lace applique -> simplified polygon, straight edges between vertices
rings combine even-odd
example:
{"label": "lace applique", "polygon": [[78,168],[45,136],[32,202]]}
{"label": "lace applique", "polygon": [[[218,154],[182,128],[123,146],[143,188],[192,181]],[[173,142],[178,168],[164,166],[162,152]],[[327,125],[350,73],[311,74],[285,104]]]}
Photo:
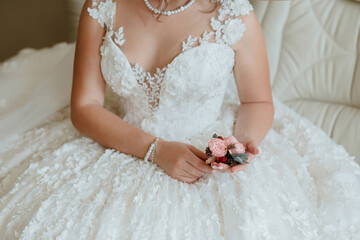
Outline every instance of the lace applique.
{"label": "lace applique", "polygon": [[111,0],[92,0],[92,8],[89,7],[87,10],[92,18],[97,20],[100,25],[104,28],[105,26],[107,29],[107,31],[112,31],[113,15],[114,17],[115,11],[115,3]]}
{"label": "lace applique", "polygon": [[132,66],[133,73],[134,71],[136,78],[136,79],[139,84],[145,92],[148,99],[149,106],[152,112],[154,112],[158,106],[159,104],[159,97],[162,83],[164,80],[165,73],[167,69],[167,67],[161,68],[157,68],[156,74],[152,75],[148,72],[144,71],[142,67],[138,64],[136,64]]}
{"label": "lace applique", "polygon": [[205,31],[202,36],[203,37],[192,37],[190,34],[189,36],[184,42],[183,40],[182,47],[182,52],[186,52],[185,51],[190,49],[198,42],[199,45],[209,42],[209,41],[214,34],[214,32],[209,32]]}
{"label": "lace applique", "polygon": [[206,30],[203,34],[203,36],[199,39],[199,43],[202,44],[206,42],[210,42],[209,41],[214,34],[214,32],[209,32],[209,34]]}
{"label": "lace applique", "polygon": [[213,17],[211,20],[211,24],[212,28],[216,31],[215,33],[217,42],[222,42],[231,45],[242,38],[245,31],[245,26],[242,21],[241,19],[228,19],[222,24],[219,20],[215,20]]}
{"label": "lace applique", "polygon": [[214,31],[209,32],[205,31],[202,37],[193,37],[190,35],[182,44],[182,52],[188,50],[194,46],[197,41],[199,45],[204,43],[208,43],[213,36],[215,35],[216,42],[231,45],[242,38],[244,33],[246,29],[241,19],[237,18],[239,16],[248,15],[253,8],[251,4],[246,0],[214,0],[211,2],[220,2],[221,6],[218,11],[219,14],[217,18],[211,18],[211,22],[210,24],[213,30]]}
{"label": "lace applique", "polygon": [[121,27],[113,34],[115,35],[114,39],[115,43],[119,45],[120,46],[122,46],[125,42],[124,34],[123,31],[123,27]]}
{"label": "lace applique", "polygon": [[248,0],[220,0],[222,6],[219,10],[219,15],[218,19],[221,21],[224,21],[227,15],[230,16],[234,17],[246,15],[249,15],[250,11],[254,9],[253,8],[251,4],[250,4]]}
{"label": "lace applique", "polygon": [[192,37],[190,34],[187,39],[188,40],[183,41],[182,46],[182,50],[183,52],[191,48],[195,43],[198,39],[198,37]]}
{"label": "lace applique", "polygon": [[248,0],[220,0],[217,2],[221,2],[222,5],[219,10],[219,15],[217,19],[213,17],[211,20],[211,26],[215,32],[216,40],[218,42],[227,44],[231,45],[242,38],[244,33],[246,29],[244,24],[241,19],[237,18],[239,16],[248,15],[253,8],[251,4],[250,4]]}

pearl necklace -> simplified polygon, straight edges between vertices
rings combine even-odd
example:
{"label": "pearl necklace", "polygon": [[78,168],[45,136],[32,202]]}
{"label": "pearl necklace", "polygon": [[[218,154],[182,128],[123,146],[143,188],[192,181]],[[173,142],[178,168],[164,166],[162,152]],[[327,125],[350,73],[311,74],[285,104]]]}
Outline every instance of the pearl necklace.
{"label": "pearl necklace", "polygon": [[183,12],[185,10],[195,2],[195,0],[191,0],[186,4],[174,10],[165,11],[161,11],[151,6],[148,0],[144,0],[144,2],[148,8],[150,10],[156,14],[166,15],[168,16],[172,15],[176,13]]}

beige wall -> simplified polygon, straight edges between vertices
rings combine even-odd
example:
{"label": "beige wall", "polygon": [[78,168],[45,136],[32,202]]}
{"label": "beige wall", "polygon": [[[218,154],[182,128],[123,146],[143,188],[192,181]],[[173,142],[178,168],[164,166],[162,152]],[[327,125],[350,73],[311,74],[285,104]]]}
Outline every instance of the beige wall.
{"label": "beige wall", "polygon": [[40,48],[49,46],[62,41],[67,41],[70,29],[65,13],[65,0],[0,0],[0,62],[1,62],[15,54],[21,49],[25,47]]}

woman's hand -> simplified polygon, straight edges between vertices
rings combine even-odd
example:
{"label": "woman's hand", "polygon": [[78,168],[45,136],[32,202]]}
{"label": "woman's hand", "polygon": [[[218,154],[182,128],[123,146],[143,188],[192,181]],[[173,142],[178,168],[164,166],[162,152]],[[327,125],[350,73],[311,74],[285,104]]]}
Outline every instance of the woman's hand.
{"label": "woman's hand", "polygon": [[[231,167],[229,165],[222,163],[218,163],[214,162],[210,165],[218,167],[222,167],[222,169],[218,169],[217,171],[224,172],[230,172],[232,173],[244,170],[249,164],[239,164],[235,166]],[[252,140],[245,140],[247,141],[242,141],[245,147],[245,152],[248,153],[248,158],[247,162],[250,163],[252,163],[251,162],[259,152],[259,151],[257,147]]]}
{"label": "woman's hand", "polygon": [[208,158],[206,154],[198,149],[191,145],[178,142],[168,141],[163,140],[159,138],[157,145],[154,161],[157,165],[161,168],[171,177],[178,180],[183,182],[190,183],[197,181],[203,174],[207,173],[211,173],[214,169],[204,162]]}

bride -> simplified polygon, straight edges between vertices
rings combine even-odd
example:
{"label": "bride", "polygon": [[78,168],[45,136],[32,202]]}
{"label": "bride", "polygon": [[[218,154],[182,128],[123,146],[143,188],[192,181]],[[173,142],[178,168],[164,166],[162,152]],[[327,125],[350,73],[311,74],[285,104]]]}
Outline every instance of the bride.
{"label": "bride", "polygon": [[[272,97],[265,46],[260,26],[248,0],[177,0],[86,0],[81,15],[76,45],[70,108],[63,109],[41,126],[28,131],[1,151],[0,231],[4,239],[360,239],[360,193],[358,186],[360,168],[342,147],[336,144],[318,128]],[[233,167],[220,163],[206,164],[207,156],[204,151],[213,133],[223,136],[232,135],[246,146],[250,164],[241,164]],[[111,88],[115,101],[107,105],[105,98],[107,85]]]}
{"label": "bride", "polygon": [[[191,1],[182,6],[187,1],[163,1],[169,9],[181,9],[155,18],[156,9],[147,1],[137,1],[95,2],[95,9],[89,9],[90,16],[99,21],[100,25],[83,12],[80,21],[79,34],[76,48],[74,78],[71,105],[71,118],[74,125],[80,132],[106,147],[111,148],[138,158],[144,158],[150,145],[159,137],[154,153],[154,162],[170,176],[184,182],[194,182],[203,174],[212,172],[212,168],[205,163],[206,155],[203,151],[181,141],[204,132],[218,116],[227,80],[231,77],[231,71],[233,67],[241,102],[235,127],[234,135],[238,140],[247,144],[250,153],[256,154],[258,145],[270,127],[273,117],[273,108],[266,52],[259,25],[249,3],[242,1],[225,3],[218,17],[216,11],[206,13],[200,12],[217,6],[208,0]],[[119,96],[125,97],[127,116],[123,119],[103,109],[106,81]],[[233,167],[232,171],[243,170],[244,166]],[[104,71],[101,76],[100,64]],[[208,139],[212,134],[206,134]],[[105,33],[104,44],[102,37]]]}

